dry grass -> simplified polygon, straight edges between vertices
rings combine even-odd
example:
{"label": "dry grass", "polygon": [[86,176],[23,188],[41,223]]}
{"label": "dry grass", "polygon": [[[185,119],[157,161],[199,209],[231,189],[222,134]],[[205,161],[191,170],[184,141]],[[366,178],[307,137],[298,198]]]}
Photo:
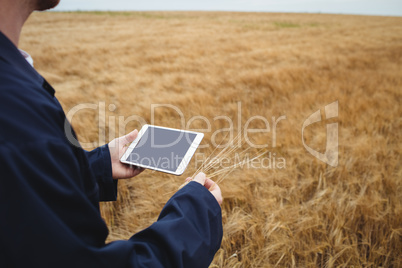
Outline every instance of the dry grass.
{"label": "dry grass", "polygon": [[[212,131],[207,133],[204,140],[206,144],[211,142],[213,131],[229,125],[225,120],[213,120],[217,114],[236,118],[238,100],[242,102],[242,125],[252,115],[268,117],[286,115],[287,119],[278,123],[276,148],[272,148],[273,132],[254,137],[258,142],[269,141],[269,150],[286,159],[286,169],[238,169],[222,182],[224,235],[222,245],[211,267],[348,267],[353,266],[376,267],[402,267],[402,234],[401,137],[402,37],[402,18],[357,16],[298,14],[163,12],[155,13],[96,13],[36,13],[31,17],[24,30],[21,46],[34,57],[36,67],[56,88],[58,97],[66,111],[78,104],[105,102],[107,118],[105,124],[106,138],[100,143],[110,141],[119,130],[113,124],[113,117],[138,115],[151,122],[150,104],[173,104],[183,111],[187,120],[195,115],[205,116],[212,121]],[[124,239],[154,222],[164,204],[185,178],[147,171],[140,176],[120,183],[118,202],[101,205],[102,213],[111,231],[109,240]],[[301,139],[302,124],[310,114],[335,100],[339,100],[339,167],[333,168],[317,160],[304,149]],[[73,117],[73,124],[82,142],[98,141],[98,117],[96,111],[88,109]],[[164,108],[156,111],[154,124],[175,127],[182,127],[175,111]],[[313,149],[325,146],[325,122],[309,128],[307,142]],[[132,120],[121,132],[140,127],[140,123]],[[193,161],[185,174],[191,176],[197,167]],[[206,128],[205,123],[195,121],[191,128]],[[208,154],[213,150],[209,147],[199,151]],[[107,110],[109,104],[117,105],[114,111]],[[255,127],[261,127],[261,121],[254,121]]]}

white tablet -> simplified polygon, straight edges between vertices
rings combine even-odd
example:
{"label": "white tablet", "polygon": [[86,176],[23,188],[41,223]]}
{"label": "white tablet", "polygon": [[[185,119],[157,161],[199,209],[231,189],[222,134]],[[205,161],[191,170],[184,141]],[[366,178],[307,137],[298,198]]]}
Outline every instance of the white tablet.
{"label": "white tablet", "polygon": [[131,143],[131,144],[120,160],[123,163],[172,174],[177,175],[183,174],[195,151],[203,138],[204,134],[190,131],[182,130],[150,125],[144,125],[140,131],[135,141]]}

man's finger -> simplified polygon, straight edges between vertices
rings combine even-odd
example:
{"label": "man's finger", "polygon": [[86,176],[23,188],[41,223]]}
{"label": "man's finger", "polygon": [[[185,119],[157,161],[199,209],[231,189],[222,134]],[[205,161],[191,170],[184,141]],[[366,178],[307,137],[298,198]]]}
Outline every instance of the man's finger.
{"label": "man's finger", "polygon": [[194,181],[195,181],[201,184],[202,185],[204,185],[206,180],[206,175],[202,172],[199,173],[195,176]]}
{"label": "man's finger", "polygon": [[216,183],[212,180],[208,178],[207,178],[204,185],[206,188],[212,190],[211,187],[213,187]]}
{"label": "man's finger", "polygon": [[126,144],[133,142],[136,138],[138,134],[138,130],[136,128],[135,130],[128,134],[124,136],[123,137],[123,143]]}

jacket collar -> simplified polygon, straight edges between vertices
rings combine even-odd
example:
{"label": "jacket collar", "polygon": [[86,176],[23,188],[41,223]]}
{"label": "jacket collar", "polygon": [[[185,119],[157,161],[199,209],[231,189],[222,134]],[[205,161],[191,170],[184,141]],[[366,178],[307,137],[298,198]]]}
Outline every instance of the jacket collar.
{"label": "jacket collar", "polygon": [[32,80],[39,83],[48,93],[54,96],[55,91],[39,73],[29,64],[15,45],[0,31],[0,62],[5,62],[10,65],[18,71],[26,75],[28,79]]}

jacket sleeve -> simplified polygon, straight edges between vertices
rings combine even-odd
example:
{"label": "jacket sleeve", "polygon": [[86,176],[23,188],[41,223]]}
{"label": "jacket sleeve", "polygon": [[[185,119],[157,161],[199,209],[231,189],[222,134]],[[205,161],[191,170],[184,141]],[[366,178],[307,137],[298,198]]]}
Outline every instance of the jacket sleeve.
{"label": "jacket sleeve", "polygon": [[[156,222],[146,229],[132,236],[131,238],[106,244],[107,228],[99,213],[96,200],[97,189],[87,186],[82,182],[81,171],[73,153],[65,146],[58,143],[44,142],[15,147],[0,144],[0,214],[3,218],[0,222],[0,267],[69,267],[85,268],[92,267],[102,268],[145,267],[170,267],[175,268],[186,267],[197,268],[208,267],[220,245],[222,237],[221,209],[213,196],[207,189],[196,182],[191,182],[176,193],[166,204]],[[92,192],[92,201],[87,195]]]}
{"label": "jacket sleeve", "polygon": [[[203,186],[196,182],[191,182],[177,192],[166,204],[156,222],[146,229],[136,234],[126,241],[116,241],[106,245],[103,251],[108,255],[102,257],[114,260],[108,264],[114,263],[114,267],[140,267],[163,268],[208,268],[220,246],[223,234],[221,209],[217,202],[210,192]],[[119,254],[119,257],[112,255]]]}
{"label": "jacket sleeve", "polygon": [[221,209],[217,202],[210,192],[203,186],[196,182],[191,182],[180,190],[169,200],[160,214],[158,221],[143,231],[135,235],[128,241],[134,245],[135,252],[143,252],[147,254],[136,254],[132,256],[132,263],[152,263],[152,267],[208,267],[221,244],[223,234]]}
{"label": "jacket sleeve", "polygon": [[108,146],[107,144],[90,151],[85,151],[88,159],[91,170],[95,177],[99,188],[99,197],[100,201],[116,201],[117,197],[117,190],[118,180],[113,180],[112,173],[111,160]]}

